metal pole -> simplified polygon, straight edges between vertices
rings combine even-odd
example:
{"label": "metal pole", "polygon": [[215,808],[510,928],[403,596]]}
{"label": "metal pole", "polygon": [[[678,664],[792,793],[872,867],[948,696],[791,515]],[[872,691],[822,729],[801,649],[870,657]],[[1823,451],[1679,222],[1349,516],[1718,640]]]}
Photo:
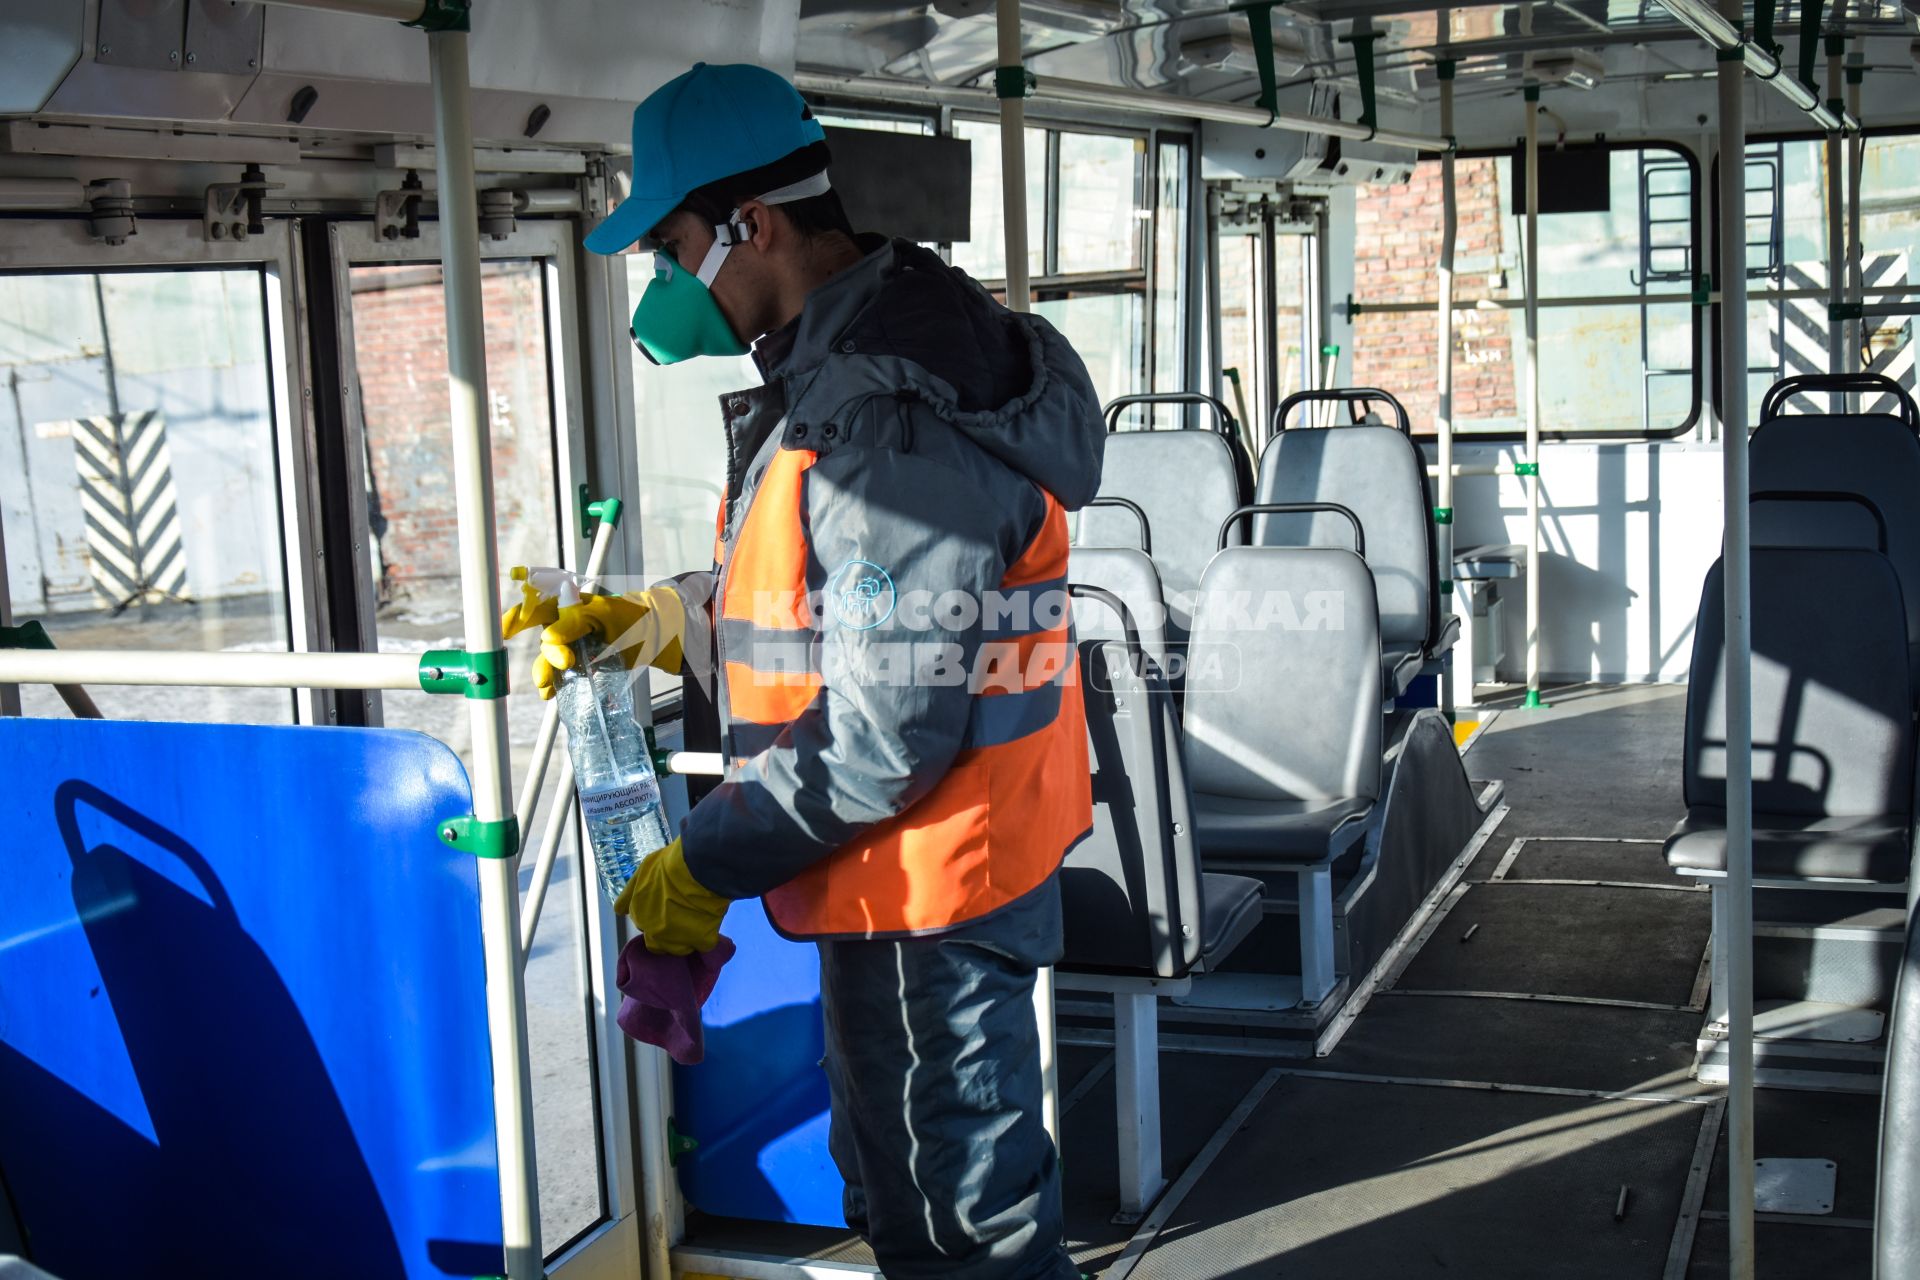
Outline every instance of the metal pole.
{"label": "metal pole", "polygon": [[[556,799],[550,810],[530,884],[520,906],[520,933],[522,953],[530,951],[560,844],[572,814],[574,774],[570,757],[564,758],[557,784]],[[528,771],[515,812],[519,830],[524,836],[529,830],[549,764],[559,724],[557,700],[547,701]],[[592,586],[601,573],[614,540],[615,520],[601,519],[582,572],[582,586]]]}
{"label": "metal pole", "polygon": [[[1446,148],[1445,138],[1390,129],[1371,130],[1358,122],[1283,112],[1270,115],[1264,108],[1151,91],[1117,87],[1048,76],[1036,82],[1032,95],[1043,101],[1089,106],[1122,114],[1211,121],[1375,143],[1379,145],[1438,152]],[[792,80],[804,92],[891,103],[916,102],[977,108],[987,105],[994,97],[990,91],[907,80],[879,79],[800,72]],[[1013,66],[1002,54],[1000,66]]]}
{"label": "metal pole", "polygon": [[[1730,1073],[1728,1102],[1730,1278],[1752,1280],[1755,1266],[1752,1007],[1751,722],[1750,539],[1748,516],[1747,294],[1746,290],[1744,68],[1739,53],[1718,53],[1719,159],[1719,266],[1721,293],[1721,352],[1726,666],[1727,1008]],[[1743,0],[1722,0],[1730,21],[1741,22]]]}
{"label": "metal pole", "polygon": [[[1006,268],[1006,305],[1015,312],[1031,311],[1028,259],[1027,192],[1024,139],[1024,69],[1020,9],[1020,0],[996,0],[996,26],[1000,84],[998,101],[1000,125]],[[1054,976],[1051,967],[1037,972],[1034,996],[1043,1081],[1043,1125],[1057,1146],[1060,1139],[1058,1079],[1054,1030]]]}
{"label": "metal pole", "polygon": [[[1864,276],[1861,222],[1861,194],[1865,139],[1856,135],[1848,141],[1847,197],[1849,285],[1848,301],[1857,306],[1863,302]],[[1862,369],[1868,366],[1865,348],[1869,330],[1864,319],[1850,322],[1848,345],[1844,353],[1849,369]],[[1850,114],[1858,120],[1861,102],[1862,54],[1849,54],[1847,70],[1847,96]]]}
{"label": "metal pole", "polygon": [[1528,532],[1525,622],[1526,640],[1526,707],[1540,708],[1540,515],[1540,408],[1538,334],[1539,297],[1538,246],[1538,145],[1539,85],[1529,84],[1524,87],[1525,121],[1525,359],[1527,394],[1526,417],[1526,460],[1529,465],[1526,486]]}
{"label": "metal pole", "polygon": [[[998,100],[1000,131],[1005,252],[1006,305],[1015,312],[1031,311],[1028,255],[1027,196],[1024,135],[1025,99],[1010,86],[1001,88]],[[996,11],[999,68],[1003,77],[1024,76],[1019,0],[998,0]]]}
{"label": "metal pole", "polygon": [[[1833,319],[1831,308],[1843,301],[1843,272],[1846,259],[1844,233],[1845,191],[1843,169],[1846,145],[1843,130],[1828,131],[1825,142],[1825,161],[1827,169],[1828,230],[1828,289],[1829,315],[1827,339],[1830,374],[1842,373],[1845,368],[1845,322]],[[1842,95],[1842,74],[1841,43],[1838,37],[1828,37],[1827,87],[1829,100],[1839,100]],[[1847,411],[1843,391],[1830,394],[1830,411],[1837,414]]]}
{"label": "metal pole", "polygon": [[[439,31],[428,34],[435,112],[435,152],[442,241],[453,464],[466,647],[474,653],[502,650],[489,421],[485,410],[487,385],[468,59],[468,35],[462,31]],[[509,1280],[536,1280],[543,1275],[534,1153],[527,1018],[521,975],[516,861],[510,858],[478,859],[505,1259]],[[484,823],[509,818],[510,764],[504,698],[470,699],[474,817]]]}
{"label": "metal pole", "polygon": [[63,685],[103,684],[116,685],[337,689],[421,689],[421,654],[277,653],[120,650],[0,650],[0,682]]}
{"label": "metal pole", "polygon": [[[1441,176],[1443,223],[1438,270],[1436,397],[1437,461],[1439,469],[1437,503],[1435,512],[1442,621],[1453,613],[1454,486],[1452,393],[1454,268],[1458,224],[1454,152],[1450,149],[1441,155]],[[1454,63],[1444,52],[1438,63],[1441,132],[1451,139],[1454,128]],[[1459,677],[1459,659],[1451,657],[1443,690],[1444,711],[1451,715],[1458,701],[1454,687]],[[1450,11],[1442,8],[1438,17],[1440,32],[1450,32]],[[1467,656],[1467,680],[1472,681],[1472,658]]]}

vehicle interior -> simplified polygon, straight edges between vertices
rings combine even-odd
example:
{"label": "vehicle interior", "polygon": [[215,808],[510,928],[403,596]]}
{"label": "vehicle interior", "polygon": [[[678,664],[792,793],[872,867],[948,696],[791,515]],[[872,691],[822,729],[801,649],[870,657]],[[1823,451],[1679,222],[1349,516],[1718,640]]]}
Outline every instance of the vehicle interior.
{"label": "vehicle interior", "polygon": [[[685,1067],[619,1029],[616,960],[632,930],[599,889],[554,712],[524,678],[538,638],[500,636],[510,566],[560,566],[636,586],[711,567],[728,454],[720,400],[761,380],[750,356],[653,365],[628,329],[652,255],[588,253],[581,238],[634,190],[633,105],[698,62],[750,62],[789,76],[827,132],[832,180],[856,226],[930,247],[1009,307],[1046,318],[1086,362],[1107,426],[1099,498],[1073,515],[1069,594],[1089,735],[1095,826],[1060,869],[1067,948],[1035,1000],[1073,1261],[1102,1280],[1443,1276],[1676,1280],[1920,1276],[1920,939],[1914,925],[1920,664],[1920,0],[1540,0],[1455,6],[1411,0],[0,0],[0,788],[14,817],[0,854],[0,1278],[350,1276],[788,1280],[879,1275],[831,1160],[817,959],[742,901],[724,925],[737,950],[704,1009],[705,1061]],[[638,703],[674,820],[723,772],[701,692],[654,671]]]}

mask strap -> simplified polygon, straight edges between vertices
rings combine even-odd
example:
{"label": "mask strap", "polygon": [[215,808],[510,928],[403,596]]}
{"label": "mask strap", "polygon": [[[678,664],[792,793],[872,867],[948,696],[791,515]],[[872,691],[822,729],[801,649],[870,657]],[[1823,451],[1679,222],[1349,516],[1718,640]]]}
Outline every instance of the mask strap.
{"label": "mask strap", "polygon": [[[715,241],[696,273],[702,284],[710,287],[731,249],[735,244],[750,238],[752,231],[749,225],[742,221],[740,209],[736,207],[729,214],[726,223],[714,225]],[[823,194],[831,189],[828,171],[823,171],[757,197],[763,204],[776,205],[810,198]]]}

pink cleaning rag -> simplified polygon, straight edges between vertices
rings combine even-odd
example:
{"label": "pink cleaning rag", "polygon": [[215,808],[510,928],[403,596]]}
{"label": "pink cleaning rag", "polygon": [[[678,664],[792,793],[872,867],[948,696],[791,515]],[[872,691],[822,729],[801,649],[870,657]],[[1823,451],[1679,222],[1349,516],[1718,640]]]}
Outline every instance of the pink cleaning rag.
{"label": "pink cleaning rag", "polygon": [[615,1020],[629,1037],[664,1048],[676,1062],[687,1066],[701,1062],[705,1054],[700,1010],[712,992],[720,972],[736,951],[731,940],[721,935],[717,946],[708,952],[681,956],[656,954],[648,950],[640,937],[627,942],[617,961],[616,984],[623,997]]}

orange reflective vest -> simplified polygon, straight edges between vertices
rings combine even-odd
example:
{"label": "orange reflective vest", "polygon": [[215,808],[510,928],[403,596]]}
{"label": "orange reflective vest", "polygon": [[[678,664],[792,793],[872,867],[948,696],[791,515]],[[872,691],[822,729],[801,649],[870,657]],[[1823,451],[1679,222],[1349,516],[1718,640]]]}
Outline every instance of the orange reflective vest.
{"label": "orange reflective vest", "polygon": [[[1087,732],[1067,609],[1015,608],[1006,616],[1030,621],[1030,630],[996,630],[984,641],[967,677],[971,702],[967,739],[934,790],[764,896],[770,916],[782,933],[799,938],[899,936],[935,932],[986,916],[1041,886],[1092,824]],[[726,750],[737,762],[765,748],[824,692],[817,642],[822,621],[809,606],[809,535],[803,516],[803,478],[818,456],[808,449],[780,448],[772,460],[739,524],[714,608],[716,631],[720,633]],[[1065,591],[1069,543],[1064,509],[1049,494],[1041,527],[1001,581],[1002,599]]]}

